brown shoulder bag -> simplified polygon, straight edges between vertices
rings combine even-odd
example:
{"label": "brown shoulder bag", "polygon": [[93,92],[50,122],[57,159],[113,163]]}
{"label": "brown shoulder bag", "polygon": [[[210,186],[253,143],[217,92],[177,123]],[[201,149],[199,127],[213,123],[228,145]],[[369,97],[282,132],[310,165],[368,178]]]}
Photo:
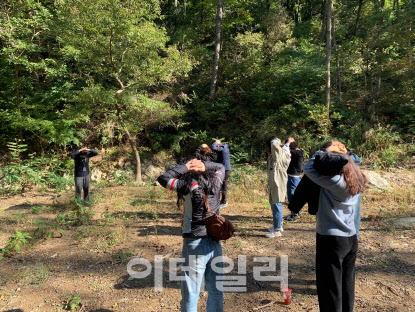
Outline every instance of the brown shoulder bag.
{"label": "brown shoulder bag", "polygon": [[235,229],[231,222],[222,216],[218,215],[214,212],[210,210],[210,206],[208,202],[207,198],[204,192],[202,190],[203,194],[206,211],[203,215],[203,220],[205,221],[208,233],[215,241],[226,240],[233,236]]}

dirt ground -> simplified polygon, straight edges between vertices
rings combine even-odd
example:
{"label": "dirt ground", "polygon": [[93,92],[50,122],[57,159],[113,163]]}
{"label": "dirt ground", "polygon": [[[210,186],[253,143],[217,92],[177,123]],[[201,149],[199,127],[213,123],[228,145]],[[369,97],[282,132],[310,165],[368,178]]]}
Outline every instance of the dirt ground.
{"label": "dirt ground", "polygon": [[[82,214],[81,221],[74,222],[73,205],[70,201],[73,191],[69,190],[61,196],[52,192],[35,192],[2,199],[0,205],[0,249],[16,231],[27,232],[34,238],[18,252],[0,260],[0,311],[57,311],[73,307],[73,311],[179,311],[180,293],[180,282],[169,279],[169,260],[181,256],[182,240],[180,236],[181,212],[177,208],[175,195],[160,187],[152,186],[95,186],[91,218]],[[266,195],[262,190],[250,190],[249,187],[230,185],[230,205],[221,212],[230,218],[237,228],[236,235],[223,244],[223,254],[233,260],[235,265],[230,275],[246,276],[246,292],[225,292],[225,311],[318,311],[318,306],[315,282],[315,217],[307,214],[305,208],[298,223],[285,224],[282,238],[269,239],[264,237],[272,221]],[[361,233],[357,263],[356,290],[356,311],[415,311],[415,230],[398,228],[392,223],[395,218],[414,215],[414,173],[406,172],[384,173],[384,177],[395,186],[392,190],[380,190],[372,189],[363,197]],[[282,299],[279,282],[256,281],[253,277],[253,269],[259,267],[266,268],[266,264],[253,261],[255,257],[274,257],[277,263],[277,270],[269,275],[280,275],[279,263],[282,255],[288,255],[288,286],[293,289],[293,300],[291,305],[285,306]],[[147,278],[131,279],[127,272],[127,262],[134,257],[147,259],[153,267]],[[163,272],[162,291],[154,291],[155,255],[163,255],[162,265],[157,268]],[[40,227],[50,229],[52,237],[35,239],[35,230]],[[238,270],[238,256],[246,256],[246,274]],[[198,310],[205,311],[207,293],[202,291]],[[54,229],[51,225],[58,215],[60,222]],[[145,266],[136,266],[136,270],[144,270]],[[284,215],[289,214],[284,204]],[[63,235],[58,233],[59,229],[65,230]]]}

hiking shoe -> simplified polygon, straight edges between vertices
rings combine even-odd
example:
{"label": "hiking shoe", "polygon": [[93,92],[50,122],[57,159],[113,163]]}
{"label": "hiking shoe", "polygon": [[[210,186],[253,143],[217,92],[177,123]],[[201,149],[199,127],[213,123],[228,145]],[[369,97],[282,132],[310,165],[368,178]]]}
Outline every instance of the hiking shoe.
{"label": "hiking shoe", "polygon": [[[268,229],[268,231],[270,231],[274,230],[274,227],[272,226],[271,225]],[[284,230],[282,226],[281,227],[278,231],[277,229],[277,231],[283,232]]]}
{"label": "hiking shoe", "polygon": [[228,203],[226,202],[224,203],[220,203],[220,207],[218,208],[224,208],[228,206]]}
{"label": "hiking shoe", "polygon": [[264,236],[268,238],[280,237],[282,236],[281,231],[277,230],[274,230],[274,229],[270,231]]}
{"label": "hiking shoe", "polygon": [[299,217],[298,215],[290,215],[286,217],[285,220],[289,222],[297,222]]}

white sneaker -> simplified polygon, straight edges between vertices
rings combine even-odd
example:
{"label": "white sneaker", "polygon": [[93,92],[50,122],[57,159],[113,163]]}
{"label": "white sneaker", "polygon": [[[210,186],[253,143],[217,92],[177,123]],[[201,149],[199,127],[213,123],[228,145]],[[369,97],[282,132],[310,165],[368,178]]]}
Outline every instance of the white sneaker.
{"label": "white sneaker", "polygon": [[[274,227],[272,226],[271,225],[268,229],[268,231],[270,231],[274,230]],[[281,232],[285,231],[284,230],[282,226],[281,227],[279,230]]]}
{"label": "white sneaker", "polygon": [[280,237],[282,236],[281,231],[277,230],[272,230],[268,232],[265,236],[265,237],[269,238]]}

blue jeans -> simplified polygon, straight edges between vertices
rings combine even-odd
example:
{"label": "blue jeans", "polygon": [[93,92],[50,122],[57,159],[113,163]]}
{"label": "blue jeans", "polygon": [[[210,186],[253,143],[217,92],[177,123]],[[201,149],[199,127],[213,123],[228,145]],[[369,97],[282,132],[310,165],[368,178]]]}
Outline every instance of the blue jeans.
{"label": "blue jeans", "polygon": [[273,223],[274,229],[279,230],[281,229],[283,220],[282,207],[282,203],[277,203],[275,204],[271,204],[271,207],[273,219]]}
{"label": "blue jeans", "polygon": [[182,256],[185,260],[182,269],[185,279],[181,284],[181,294],[182,292],[181,309],[182,312],[197,312],[197,304],[203,279],[205,279],[205,286],[208,292],[207,307],[207,312],[223,312],[223,282],[216,277],[223,275],[222,249],[221,244],[208,237],[196,239],[187,238],[183,239],[183,245]]}
{"label": "blue jeans", "polygon": [[[300,177],[296,177],[288,176],[287,188],[287,192],[288,202],[291,202],[291,200],[297,187],[301,180],[301,178]],[[292,215],[298,215],[298,213],[294,214]]]}

